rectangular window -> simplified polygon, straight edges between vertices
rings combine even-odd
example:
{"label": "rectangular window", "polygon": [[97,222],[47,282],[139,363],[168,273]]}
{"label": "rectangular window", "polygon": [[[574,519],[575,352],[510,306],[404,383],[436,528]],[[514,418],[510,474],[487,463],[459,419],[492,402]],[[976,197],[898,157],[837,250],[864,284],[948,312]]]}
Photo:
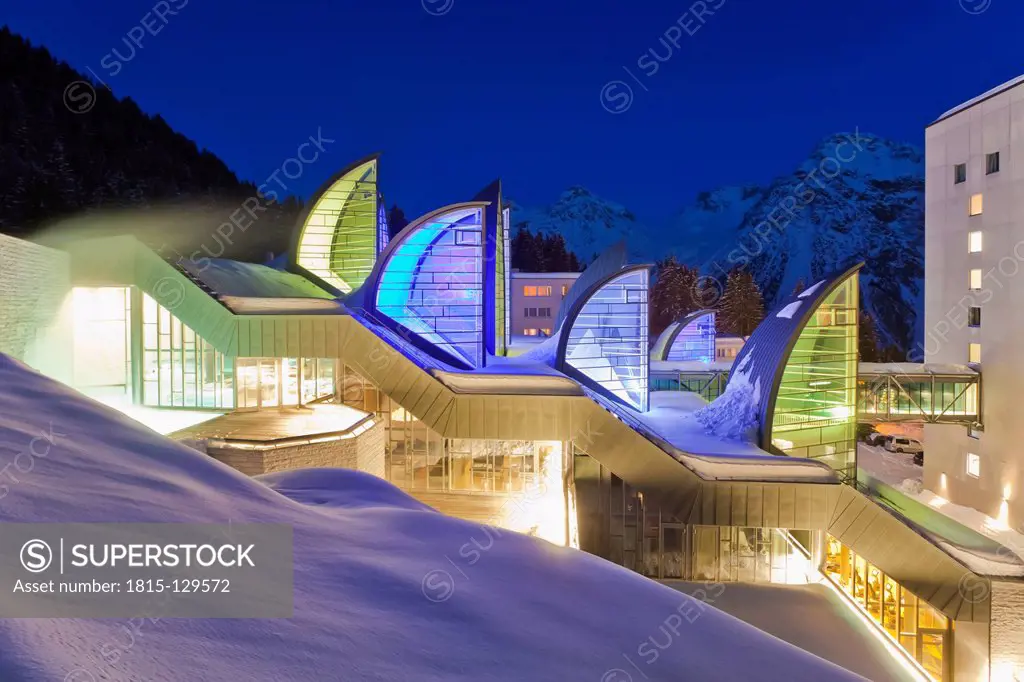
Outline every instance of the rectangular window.
{"label": "rectangular window", "polygon": [[982,215],[983,211],[983,194],[980,193],[970,196],[969,215],[972,216]]}
{"label": "rectangular window", "polygon": [[973,231],[969,233],[969,253],[978,253],[982,251],[982,231]]}
{"label": "rectangular window", "polygon": [[969,343],[969,363],[981,363],[981,343]]}
{"label": "rectangular window", "polygon": [[528,318],[534,317],[538,317],[538,309],[534,307],[530,307],[528,308],[524,308],[524,316]]}
{"label": "rectangular window", "polygon": [[551,317],[551,307],[547,307],[543,308],[538,308],[538,317]]}
{"label": "rectangular window", "polygon": [[524,296],[528,297],[551,296],[552,290],[552,286],[524,286],[523,289]]}
{"label": "rectangular window", "polygon": [[978,268],[970,270],[969,284],[969,288],[973,290],[978,290],[982,289],[982,270]]}
{"label": "rectangular window", "polygon": [[980,456],[975,453],[968,452],[966,455],[966,473],[970,476],[976,478],[980,478]]}
{"label": "rectangular window", "polygon": [[968,326],[973,327],[981,327],[981,307],[970,307],[968,313]]}
{"label": "rectangular window", "polygon": [[540,330],[541,334],[546,337],[550,337],[552,332],[552,329],[548,328],[544,328]]}
{"label": "rectangular window", "polygon": [[552,296],[552,286],[539,286],[538,289],[538,296]]}
{"label": "rectangular window", "polygon": [[986,155],[986,174],[988,175],[998,173],[1000,169],[1000,152],[995,152]]}
{"label": "rectangular window", "polygon": [[536,286],[523,286],[523,295],[527,297],[534,297],[538,295]]}
{"label": "rectangular window", "polygon": [[954,184],[958,184],[962,183],[966,181],[966,172],[967,170],[966,163],[961,164],[956,164],[954,167]]}
{"label": "rectangular window", "polygon": [[566,296],[569,288],[569,285],[562,284],[561,289],[561,296],[564,297]]}
{"label": "rectangular window", "polygon": [[524,330],[524,335],[527,336],[537,336],[539,331],[535,328],[528,328]]}

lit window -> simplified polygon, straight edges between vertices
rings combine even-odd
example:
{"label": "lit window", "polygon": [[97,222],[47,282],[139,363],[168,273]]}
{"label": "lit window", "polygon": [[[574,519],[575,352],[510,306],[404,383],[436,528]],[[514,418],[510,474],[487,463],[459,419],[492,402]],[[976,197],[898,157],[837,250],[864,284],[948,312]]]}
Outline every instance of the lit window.
{"label": "lit window", "polygon": [[538,296],[552,296],[552,286],[542,286],[538,288]]}
{"label": "lit window", "polygon": [[969,233],[969,253],[977,253],[982,251],[982,231],[973,231]]}
{"label": "lit window", "polygon": [[968,452],[966,456],[966,473],[970,476],[976,478],[980,477],[980,456],[974,453]]}
{"label": "lit window", "polygon": [[981,363],[981,343],[969,343],[969,363]]}
{"label": "lit window", "polygon": [[561,293],[562,297],[566,297],[569,287],[569,285],[562,284],[561,289]]}
{"label": "lit window", "polygon": [[970,269],[969,289],[978,290],[982,289],[982,269]]}
{"label": "lit window", "polygon": [[974,216],[981,215],[983,211],[983,195],[979,193],[971,196],[970,198],[969,215]]}
{"label": "lit window", "polygon": [[527,336],[537,336],[538,334],[538,329],[534,328],[526,328],[528,329],[524,329],[524,335]]}
{"label": "lit window", "polygon": [[991,174],[998,173],[1000,169],[1000,156],[999,152],[986,154],[986,175]]}
{"label": "lit window", "polygon": [[962,183],[966,181],[966,169],[967,171],[966,163],[961,164],[956,164],[954,167],[954,184],[958,184]]}
{"label": "lit window", "polygon": [[968,326],[973,327],[981,327],[981,307],[970,307],[968,311]]}
{"label": "lit window", "polygon": [[550,296],[552,292],[552,286],[524,286],[523,289],[524,296],[529,297]]}
{"label": "lit window", "polygon": [[537,296],[537,286],[523,286],[523,295],[527,297],[533,297]]}
{"label": "lit window", "polygon": [[540,331],[543,336],[550,337],[552,332],[552,329],[548,328],[544,328],[540,330]]}

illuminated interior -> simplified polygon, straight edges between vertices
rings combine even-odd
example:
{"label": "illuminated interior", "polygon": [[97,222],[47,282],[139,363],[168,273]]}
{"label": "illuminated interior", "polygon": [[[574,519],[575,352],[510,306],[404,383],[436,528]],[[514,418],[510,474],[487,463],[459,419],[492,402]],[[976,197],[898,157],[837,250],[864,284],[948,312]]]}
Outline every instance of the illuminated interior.
{"label": "illuminated interior", "polygon": [[319,358],[236,358],[239,409],[255,409],[306,404],[335,395],[335,380],[336,360]]}
{"label": "illuminated interior", "polygon": [[828,534],[824,571],[825,575],[840,588],[917,663],[936,682],[948,679],[948,664],[952,632],[948,618],[833,537]]}
{"label": "illuminated interior", "polygon": [[772,445],[790,456],[818,459],[828,464],[844,478],[851,479],[856,475],[856,426],[858,278],[854,273],[837,286],[815,311],[797,340],[782,375],[772,421]]}
{"label": "illuminated interior", "polygon": [[348,293],[359,287],[369,275],[375,263],[379,244],[379,225],[377,179],[377,159],[372,159],[357,166],[342,176],[321,195],[311,209],[300,233],[296,253],[296,263],[303,268],[339,291]]}
{"label": "illuminated interior", "polygon": [[565,342],[564,364],[585,376],[609,395],[640,411],[646,411],[648,407],[649,342],[648,293],[649,274],[645,267],[629,270],[611,278],[596,290],[582,306],[575,318],[568,319],[568,336]]}
{"label": "illuminated interior", "polygon": [[502,210],[496,210],[497,220],[494,261],[495,265],[495,297],[494,306],[495,336],[494,343],[495,355],[505,355],[507,351],[509,322],[508,283],[508,266],[507,262],[509,254],[508,221],[508,210]]}
{"label": "illuminated interior", "polygon": [[377,311],[455,360],[476,368],[484,364],[483,321],[483,213],[480,207],[463,207],[440,213],[403,232],[400,242],[392,244],[381,269],[375,301]]}
{"label": "illuminated interior", "polygon": [[194,407],[231,409],[235,404],[233,358],[221,353],[147,294],[142,294],[143,367],[142,376],[143,404],[158,407]]}
{"label": "illuminated interior", "polygon": [[73,385],[83,392],[95,397],[111,397],[124,396],[131,403],[132,389],[131,335],[131,290],[127,287],[74,287],[73,294],[74,330],[73,335],[73,360],[74,366]]}

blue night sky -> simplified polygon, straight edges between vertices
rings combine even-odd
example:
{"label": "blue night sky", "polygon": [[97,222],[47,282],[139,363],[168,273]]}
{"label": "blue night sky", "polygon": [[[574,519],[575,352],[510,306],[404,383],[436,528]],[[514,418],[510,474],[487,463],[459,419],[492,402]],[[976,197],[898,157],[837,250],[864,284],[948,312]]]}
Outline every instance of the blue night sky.
{"label": "blue night sky", "polygon": [[[388,198],[413,216],[440,205],[469,198],[493,178],[503,176],[508,194],[526,205],[550,203],[570,184],[581,184],[644,215],[666,214],[692,201],[696,192],[721,185],[766,181],[793,168],[822,136],[854,128],[923,145],[923,127],[946,109],[1024,72],[1020,30],[1024,23],[1024,3],[1019,0],[705,0],[715,14],[696,19],[688,1],[640,0],[291,0],[166,0],[179,11],[162,26],[147,18],[157,35],[146,35],[137,54],[112,77],[111,49],[130,56],[123,39],[157,0],[13,0],[7,0],[0,21],[84,72],[90,68],[120,96],[128,96],[222,158],[240,177],[261,183],[318,128],[336,143],[289,188],[305,198],[337,168],[372,151],[383,151],[382,184]],[[629,83],[635,97],[627,110],[614,116],[602,107],[601,89],[613,79]],[[637,61],[653,47],[664,60],[666,31],[680,45],[652,76]],[[624,88],[616,83],[604,103],[613,108],[625,104]]]}

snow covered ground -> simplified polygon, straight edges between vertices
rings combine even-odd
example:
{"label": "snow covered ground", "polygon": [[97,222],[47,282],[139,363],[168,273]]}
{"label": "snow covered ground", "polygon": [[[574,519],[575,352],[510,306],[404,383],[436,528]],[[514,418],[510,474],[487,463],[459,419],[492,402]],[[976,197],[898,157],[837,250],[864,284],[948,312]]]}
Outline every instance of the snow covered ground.
{"label": "snow covered ground", "polygon": [[[18,477],[0,499],[0,517],[6,522],[130,522],[287,523],[294,528],[295,616],[288,620],[176,619],[148,620],[127,645],[125,620],[40,619],[0,620],[0,680],[7,682],[187,681],[272,680],[283,682],[386,680],[416,681],[487,680],[614,681],[633,680],[852,680],[858,677],[669,588],[584,553],[448,517],[428,509],[380,479],[345,470],[306,470],[253,480],[13,362],[0,362],[0,458],[21,455]],[[43,457],[29,445],[42,436],[53,442]],[[114,641],[122,646],[116,659],[105,655]]]}
{"label": "snow covered ground", "polygon": [[858,442],[857,460],[858,468],[865,470],[873,477],[889,485],[899,488],[905,480],[912,480],[921,481],[923,473],[923,467],[913,463],[913,454],[890,452],[879,446],[873,446]]}

